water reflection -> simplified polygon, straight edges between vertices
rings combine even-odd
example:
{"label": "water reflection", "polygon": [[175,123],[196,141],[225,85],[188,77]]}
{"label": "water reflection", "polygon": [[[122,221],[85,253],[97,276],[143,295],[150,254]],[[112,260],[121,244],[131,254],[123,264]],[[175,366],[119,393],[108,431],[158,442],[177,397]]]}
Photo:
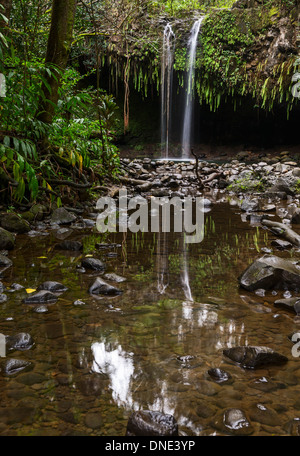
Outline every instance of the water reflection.
{"label": "water reflection", "polygon": [[166,232],[158,232],[157,249],[157,289],[160,294],[164,294],[169,284],[169,279],[168,256],[168,241]]}
{"label": "water reflection", "polygon": [[121,345],[117,345],[117,348],[112,348],[111,344],[107,344],[103,342],[94,342],[91,348],[94,358],[92,367],[92,371],[98,373],[103,373],[108,375],[110,379],[110,384],[112,391],[112,397],[118,405],[127,405],[132,406],[133,403],[131,389],[131,380],[134,373],[133,354],[123,350]]}

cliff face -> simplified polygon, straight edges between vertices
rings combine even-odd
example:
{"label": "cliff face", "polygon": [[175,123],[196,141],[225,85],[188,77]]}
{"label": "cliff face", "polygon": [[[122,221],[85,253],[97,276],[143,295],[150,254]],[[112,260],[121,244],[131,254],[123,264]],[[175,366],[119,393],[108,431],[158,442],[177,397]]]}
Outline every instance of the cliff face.
{"label": "cliff face", "polygon": [[152,98],[156,104],[153,108],[159,124],[159,100],[161,76],[161,57],[164,26],[170,21],[176,36],[174,67],[174,87],[178,94],[184,85],[187,57],[187,43],[193,22],[201,15],[205,17],[202,25],[197,54],[195,80],[196,92],[195,101],[196,109],[204,110],[210,123],[203,128],[206,132],[219,119],[220,123],[226,124],[229,117],[233,118],[235,111],[246,126],[253,125],[253,132],[256,128],[256,122],[254,118],[268,116],[270,129],[272,125],[271,115],[279,113],[280,123],[290,115],[296,123],[295,116],[299,116],[299,103],[292,93],[293,82],[292,78],[297,70],[297,59],[299,51],[299,0],[239,0],[230,8],[217,8],[207,7],[200,10],[182,11],[172,18],[167,14],[146,11],[131,19],[130,26],[123,35],[111,33],[103,47],[103,70],[106,78],[111,78],[109,88],[117,87],[122,100],[122,90],[124,79],[130,84],[130,97],[134,101],[130,109],[130,117],[143,108],[137,104],[137,92],[141,94],[141,104]]}

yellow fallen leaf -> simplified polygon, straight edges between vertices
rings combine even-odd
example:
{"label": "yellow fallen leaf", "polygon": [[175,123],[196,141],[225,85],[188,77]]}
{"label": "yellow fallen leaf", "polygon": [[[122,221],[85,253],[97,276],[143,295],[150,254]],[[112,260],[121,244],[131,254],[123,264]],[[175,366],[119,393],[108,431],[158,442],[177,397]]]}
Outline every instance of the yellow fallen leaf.
{"label": "yellow fallen leaf", "polygon": [[94,255],[88,254],[84,257],[88,258],[86,257],[92,257]]}
{"label": "yellow fallen leaf", "polygon": [[32,293],[36,291],[36,289],[32,289],[28,288],[30,289],[26,289],[26,291],[28,294]]}
{"label": "yellow fallen leaf", "polygon": [[37,258],[39,259],[46,259],[48,257],[44,256],[40,256],[40,257]]}

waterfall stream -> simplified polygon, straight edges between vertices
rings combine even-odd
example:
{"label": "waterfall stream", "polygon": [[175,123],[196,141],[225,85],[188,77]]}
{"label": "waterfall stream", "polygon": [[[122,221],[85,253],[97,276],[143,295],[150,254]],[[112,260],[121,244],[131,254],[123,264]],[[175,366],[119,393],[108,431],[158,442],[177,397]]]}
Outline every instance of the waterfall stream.
{"label": "waterfall stream", "polygon": [[162,61],[161,91],[161,156],[168,159],[169,151],[169,137],[171,122],[171,104],[172,94],[173,72],[173,65],[175,45],[175,36],[171,26],[168,22],[164,30]]}
{"label": "waterfall stream", "polygon": [[192,123],[193,119],[193,88],[194,84],[195,64],[197,47],[198,41],[198,37],[201,29],[201,25],[204,18],[203,16],[193,24],[188,44],[188,69],[186,81],[186,96],[185,105],[183,126],[182,135],[182,158],[188,158],[190,155]]}

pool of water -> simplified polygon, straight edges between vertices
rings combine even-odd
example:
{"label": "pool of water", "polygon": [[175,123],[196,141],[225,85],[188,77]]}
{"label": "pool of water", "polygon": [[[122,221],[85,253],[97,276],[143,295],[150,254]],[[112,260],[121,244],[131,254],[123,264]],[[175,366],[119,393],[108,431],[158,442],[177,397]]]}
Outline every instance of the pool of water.
{"label": "pool of water", "polygon": [[[292,356],[289,335],[300,328],[294,314],[274,306],[274,300],[283,297],[283,292],[267,292],[262,296],[239,289],[238,276],[254,259],[263,254],[261,248],[271,248],[272,233],[244,221],[237,207],[224,202],[213,206],[205,215],[205,237],[201,243],[186,245],[180,233],[137,233],[99,234],[92,228],[73,227],[68,239],[83,240],[84,253],[64,252],[53,248],[58,241],[56,230],[45,230],[44,235],[30,237],[26,235],[19,236],[15,248],[9,255],[14,264],[1,279],[8,288],[14,283],[22,284],[26,289],[7,293],[9,299],[0,306],[0,333],[10,335],[22,332],[29,332],[35,340],[35,346],[27,351],[8,353],[7,357],[29,360],[32,364],[31,369],[14,376],[0,375],[0,435],[79,435],[124,436],[129,415],[133,410],[146,409],[173,414],[178,423],[180,435],[223,435],[218,419],[227,408],[238,408],[244,411],[254,429],[252,435],[289,435],[298,434],[300,359]],[[242,369],[223,355],[223,349],[243,344],[268,346],[288,357],[289,361],[284,366],[250,370]],[[108,270],[122,276],[127,280],[117,285],[124,293],[115,297],[93,297],[88,294],[89,285],[98,274],[90,271],[83,272],[80,267],[82,257],[88,255],[104,259]],[[48,312],[36,312],[36,307],[22,303],[28,289],[35,289],[45,280],[60,281],[69,288],[55,304],[48,305]],[[206,371],[216,366],[231,374],[231,381],[221,384],[214,382]],[[274,250],[275,254],[286,257],[299,256],[296,250],[284,252]],[[73,303],[78,300],[84,301],[81,305]]]}

